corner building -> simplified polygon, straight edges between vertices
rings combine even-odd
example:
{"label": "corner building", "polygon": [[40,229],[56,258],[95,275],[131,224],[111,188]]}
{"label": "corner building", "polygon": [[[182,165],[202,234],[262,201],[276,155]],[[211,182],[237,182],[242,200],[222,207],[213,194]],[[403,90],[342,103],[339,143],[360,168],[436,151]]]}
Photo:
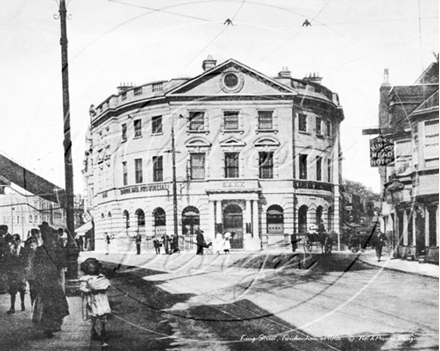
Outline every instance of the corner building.
{"label": "corner building", "polygon": [[140,86],[118,86],[118,92],[90,110],[91,126],[88,134],[84,173],[87,186],[88,208],[93,213],[98,248],[103,244],[104,232],[110,233],[119,241],[118,248],[129,245],[138,231],[144,237],[143,244],[149,249],[154,235],[173,234],[174,230],[172,141],[174,136],[176,177],[178,230],[180,249],[193,249],[196,229],[204,230],[206,241],[214,240],[216,233],[235,232],[231,248],[250,250],[270,249],[290,244],[290,235],[294,232],[303,236],[308,226],[323,220],[328,230],[340,235],[340,185],[341,179],[339,126],[344,117],[337,95],[320,84],[321,78],[314,75],[303,79],[293,79],[286,67],[273,79],[231,58],[218,65],[210,55],[202,64],[203,72],[196,78],[154,82]]}

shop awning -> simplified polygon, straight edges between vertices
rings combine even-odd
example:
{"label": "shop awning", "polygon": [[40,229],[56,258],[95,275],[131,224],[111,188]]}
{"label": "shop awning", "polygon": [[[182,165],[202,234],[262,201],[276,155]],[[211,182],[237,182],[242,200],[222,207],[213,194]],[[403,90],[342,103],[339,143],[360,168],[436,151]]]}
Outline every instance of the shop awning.
{"label": "shop awning", "polygon": [[76,229],[75,228],[75,233],[77,234],[81,234],[86,232],[91,229],[92,229],[93,226],[92,221],[89,221],[84,224]]}

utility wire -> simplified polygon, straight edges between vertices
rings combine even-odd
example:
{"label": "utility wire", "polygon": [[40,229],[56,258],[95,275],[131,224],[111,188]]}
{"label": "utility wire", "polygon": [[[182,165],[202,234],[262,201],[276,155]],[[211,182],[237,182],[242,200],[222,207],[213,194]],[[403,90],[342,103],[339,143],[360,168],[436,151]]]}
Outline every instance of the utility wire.
{"label": "utility wire", "polygon": [[[132,4],[120,1],[113,0],[109,0],[107,1],[112,2],[129,6],[146,9],[151,11],[152,12],[156,12],[169,14],[182,17],[194,19],[206,22],[214,23],[218,23],[221,24],[220,22],[214,21],[205,18],[189,15],[185,15],[180,13],[164,10],[173,7],[180,6],[181,4],[177,5],[173,5],[165,7],[164,7],[160,9],[144,6]],[[192,4],[190,3],[187,3],[184,5],[188,4]]]}

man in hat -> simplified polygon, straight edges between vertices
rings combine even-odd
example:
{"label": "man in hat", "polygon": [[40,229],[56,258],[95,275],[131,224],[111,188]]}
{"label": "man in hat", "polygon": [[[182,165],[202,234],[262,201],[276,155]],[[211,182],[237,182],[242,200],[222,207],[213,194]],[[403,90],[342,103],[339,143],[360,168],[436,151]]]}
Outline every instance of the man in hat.
{"label": "man in hat", "polygon": [[9,248],[9,243],[6,239],[5,237],[8,233],[8,226],[6,225],[0,225],[0,293],[2,294],[6,293],[6,273],[4,265],[5,258]]}
{"label": "man in hat", "polygon": [[21,240],[20,235],[14,234],[12,237],[12,242],[10,249],[6,255],[5,262],[6,274],[7,278],[8,292],[10,295],[10,301],[11,305],[10,310],[6,313],[11,314],[15,313],[15,305],[16,295],[19,291],[21,302],[21,310],[25,312],[25,305],[24,301],[26,288],[25,265],[25,253],[21,245]]}
{"label": "man in hat", "polygon": [[198,230],[197,233],[196,238],[197,246],[197,250],[196,254],[199,255],[203,255],[203,248],[208,248],[211,244],[212,243],[206,244],[203,233],[205,232],[202,230]]}

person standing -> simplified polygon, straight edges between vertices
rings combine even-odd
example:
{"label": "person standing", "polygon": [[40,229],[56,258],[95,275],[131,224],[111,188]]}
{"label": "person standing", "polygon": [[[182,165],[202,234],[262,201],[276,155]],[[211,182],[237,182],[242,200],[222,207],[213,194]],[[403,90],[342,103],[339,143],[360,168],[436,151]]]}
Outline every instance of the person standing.
{"label": "person standing", "polygon": [[142,237],[140,233],[138,233],[135,239],[136,245],[137,255],[140,255],[141,251],[141,247]]}
{"label": "person standing", "polygon": [[35,253],[38,246],[38,242],[35,238],[31,236],[26,240],[25,245],[25,277],[29,285],[29,289],[31,302],[31,306],[33,306],[37,295],[35,278],[34,267]]}
{"label": "person standing", "polygon": [[230,242],[232,235],[230,232],[226,232],[224,235],[223,249],[225,254],[230,254],[231,244]]}
{"label": "person standing", "polygon": [[12,243],[9,251],[6,256],[5,263],[8,291],[10,295],[10,308],[7,312],[7,314],[11,314],[15,313],[15,303],[17,291],[20,295],[21,303],[21,310],[25,312],[25,300],[24,302],[26,288],[25,267],[25,254],[24,250],[21,245],[21,240],[20,235],[14,234],[12,237]]}
{"label": "person standing", "polygon": [[161,242],[157,237],[156,235],[153,241],[154,246],[156,254],[157,255],[161,254],[160,253]]}
{"label": "person standing", "polygon": [[110,235],[106,232],[105,231],[105,235],[106,249],[106,254],[107,256],[110,252],[110,247],[111,239]]}
{"label": "person standing", "polygon": [[376,254],[377,260],[379,263],[381,259],[383,246],[385,246],[386,240],[386,235],[379,230],[381,229],[377,230],[376,231],[374,243]]}
{"label": "person standing", "polygon": [[292,233],[294,234],[291,234],[291,240],[292,252],[295,252],[297,248],[297,242],[298,242],[297,238],[296,233]]}
{"label": "person standing", "polygon": [[9,247],[9,243],[6,240],[5,236],[8,232],[8,226],[6,225],[0,225],[0,294],[2,294],[6,293],[7,288],[6,275],[5,262],[6,256],[8,252]]}
{"label": "person standing", "polygon": [[203,255],[203,249],[209,247],[211,244],[212,243],[206,244],[203,233],[205,232],[202,230],[198,230],[197,233],[196,237],[197,249],[196,254],[199,255]]}
{"label": "person standing", "polygon": [[168,235],[165,232],[162,237],[162,241],[164,246],[165,254],[169,255],[169,243],[170,239]]}
{"label": "person standing", "polygon": [[67,259],[66,250],[59,245],[59,238],[56,231],[46,223],[44,221],[40,228],[43,241],[43,245],[38,247],[35,252],[34,269],[37,295],[33,312],[32,320],[36,327],[43,332],[45,336],[50,338],[54,336],[54,332],[61,331],[63,320],[69,313],[69,308],[62,283],[61,270],[67,267]]}
{"label": "person standing", "polygon": [[84,241],[83,236],[78,236],[78,244],[80,251],[84,251]]}
{"label": "person standing", "polygon": [[107,322],[107,317],[111,312],[109,301],[106,292],[110,286],[110,282],[100,271],[102,265],[96,258],[89,258],[82,263],[81,264],[81,269],[85,274],[80,279],[80,290],[82,294],[83,306],[83,320],[85,321],[89,319],[91,320],[91,340],[100,340],[102,348],[108,348],[108,335],[106,330]]}

